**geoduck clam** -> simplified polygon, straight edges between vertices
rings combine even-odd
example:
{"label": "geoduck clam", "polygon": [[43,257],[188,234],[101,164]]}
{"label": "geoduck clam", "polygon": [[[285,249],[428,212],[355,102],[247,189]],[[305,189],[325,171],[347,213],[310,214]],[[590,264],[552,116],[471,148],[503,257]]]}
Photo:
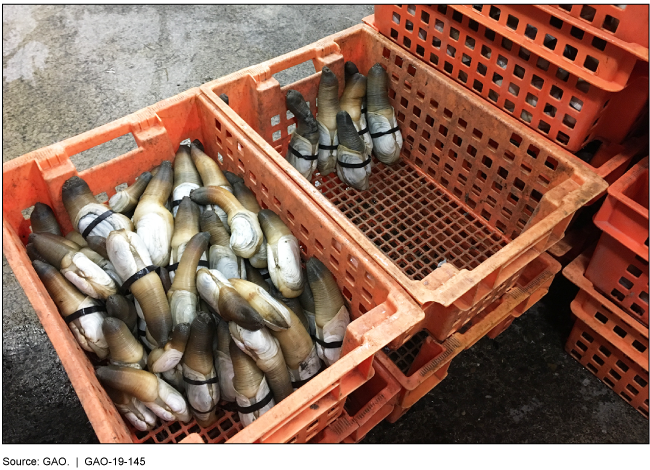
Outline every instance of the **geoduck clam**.
{"label": "geoduck clam", "polygon": [[[173,282],[183,254],[191,238],[195,236],[199,231],[199,225],[200,212],[199,205],[192,201],[189,196],[184,196],[178,210],[175,221],[175,228],[171,243],[170,264],[165,268],[168,272],[170,280]],[[205,251],[199,254],[200,258],[198,262],[201,266],[208,266],[207,255]],[[206,242],[206,249],[207,251],[207,240]]]}
{"label": "geoduck clam", "polygon": [[137,178],[134,184],[124,189],[119,191],[109,199],[108,203],[111,210],[125,215],[130,214],[134,211],[139,201],[139,200],[153,176],[150,172],[146,171]]}
{"label": "geoduck clam", "polygon": [[31,233],[29,239],[42,258],[46,259],[49,264],[60,270],[63,275],[83,293],[93,298],[104,300],[113,294],[117,293],[118,285],[104,270],[84,254],[75,243],[64,238],[50,233]]}
{"label": "geoduck clam", "polygon": [[211,315],[205,312],[200,312],[191,324],[190,336],[182,360],[183,377],[186,392],[191,409],[200,426],[207,427],[216,421],[216,408],[220,397],[219,380],[214,365],[213,350],[212,346],[216,328],[215,323]]}
{"label": "geoduck clam", "polygon": [[112,401],[119,412],[139,431],[149,431],[155,428],[157,421],[157,417],[141,402],[133,396],[129,394],[112,388],[108,386],[104,386],[105,391]]}
{"label": "geoduck clam", "polygon": [[217,204],[224,209],[228,216],[228,224],[231,230],[230,245],[236,255],[245,258],[251,258],[259,249],[263,241],[263,233],[257,218],[257,214],[246,209],[236,198],[232,193],[221,187],[203,187],[193,191],[191,195],[192,200],[199,204]]}
{"label": "geoduck clam", "polygon": [[271,389],[275,402],[278,403],[288,396],[293,392],[290,375],[278,341],[275,339],[267,328],[262,328],[255,331],[248,330],[234,322],[230,322],[229,327],[232,338],[235,343],[242,351],[250,356],[255,362],[257,366],[265,375]]}
{"label": "geoduck clam", "polygon": [[154,265],[159,267],[167,266],[169,262],[171,241],[174,230],[174,219],[170,211],[165,207],[165,203],[168,199],[172,190],[173,179],[172,164],[168,161],[163,161],[158,170],[149,183],[141,197],[133,215],[133,221],[138,235],[144,244]]}
{"label": "geoduck clam", "polygon": [[133,334],[137,334],[138,326],[138,317],[134,303],[121,294],[115,294],[108,297],[106,301],[106,306],[107,316],[119,319],[120,320],[125,323],[128,328]]}
{"label": "geoduck clam", "polygon": [[[204,187],[221,187],[232,193],[232,188],[228,180],[223,173],[216,162],[205,153],[203,146],[197,138],[191,143],[190,148],[191,158],[201,178]],[[228,224],[227,212],[217,203],[212,203],[208,204],[203,204],[206,208],[214,210],[224,225]]]}
{"label": "geoduck clam", "polygon": [[136,309],[140,309],[141,315],[146,322],[146,331],[150,334],[154,347],[165,345],[172,327],[172,320],[170,308],[161,280],[156,272],[148,251],[143,241],[137,233],[124,230],[111,232],[107,238],[106,243],[107,253],[123,283],[122,288],[126,290],[130,289],[136,301]]}
{"label": "geoduck clam", "polygon": [[230,345],[232,341],[229,329],[228,322],[224,321],[220,321],[217,325],[217,345],[215,355],[219,379],[220,394],[222,399],[229,402],[236,402],[236,392],[234,388],[233,381],[234,374],[233,363],[230,354]]}
{"label": "geoduck clam", "polygon": [[389,101],[388,94],[388,75],[380,64],[376,64],[369,70],[367,81],[367,119],[371,137],[373,142],[373,150],[376,157],[383,163],[389,165],[398,162],[403,142],[402,136],[399,129],[394,110]]}
{"label": "geoduck clam", "polygon": [[109,348],[109,364],[140,369],[144,369],[147,362],[147,356],[143,346],[133,335],[126,324],[118,318],[106,317],[102,325],[102,330]]}
{"label": "geoduck clam", "polygon": [[276,288],[287,298],[294,298],[299,296],[302,292],[304,281],[300,258],[300,245],[298,240],[281,220],[279,216],[269,209],[264,209],[258,215],[259,221],[267,240],[267,248],[268,270],[272,281]]}
{"label": "geoduck clam", "polygon": [[101,359],[105,359],[109,354],[109,349],[102,330],[105,314],[104,307],[96,300],[83,294],[72,284],[54,267],[40,261],[36,260],[31,263],[62,316],[70,328],[76,340],[83,349],[89,352],[94,353]]}
{"label": "geoduck clam", "polygon": [[134,226],[130,219],[122,214],[116,213],[103,204],[98,203],[92,193],[88,185],[84,180],[77,176],[73,176],[64,182],[62,189],[62,200],[74,228],[84,237],[94,235],[106,237],[112,230],[124,229],[132,231]]}
{"label": "geoduck clam", "polygon": [[347,326],[350,322],[350,317],[343,298],[332,274],[322,262],[316,258],[312,257],[306,263],[308,281],[314,297],[317,351],[319,356],[328,366],[337,361],[340,356],[341,348]]}
{"label": "geoduck clam", "polygon": [[[346,111],[350,116],[353,124],[358,134],[365,144],[367,156],[371,154],[373,148],[372,139],[370,136],[366,120],[365,110],[363,110],[363,105],[366,95],[367,78],[358,72],[349,77],[346,75],[345,88],[340,100],[340,106],[342,111]],[[339,134],[339,143],[341,138]]]}
{"label": "geoduck clam", "polygon": [[96,375],[101,383],[119,391],[126,393],[134,397],[160,418],[165,421],[180,421],[187,424],[191,419],[191,414],[185,400],[181,394],[163,380],[152,373],[144,370],[110,365],[99,367],[96,371]]}
{"label": "geoduck clam", "polygon": [[351,117],[346,111],[342,111],[337,114],[337,121],[339,140],[337,163],[336,169],[338,177],[347,185],[361,191],[368,190],[371,170],[371,159],[368,149],[363,140],[358,134]]}
{"label": "geoduck clam", "polygon": [[338,80],[335,74],[327,67],[323,67],[320,80],[318,94],[318,114],[316,119],[319,127],[319,147],[317,167],[321,175],[325,176],[335,171],[338,144],[339,144],[337,132],[336,115],[340,110],[338,95]]}
{"label": "geoduck clam", "polygon": [[192,323],[196,315],[199,298],[196,286],[196,274],[200,258],[203,257],[210,237],[208,232],[201,232],[195,234],[186,244],[170,289],[167,292],[167,296],[170,306],[173,324],[176,325],[182,323]]}
{"label": "geoduck clam", "polygon": [[191,158],[189,145],[180,145],[174,160],[174,184],[172,194],[172,213],[175,218],[179,209],[178,207],[184,197],[189,196],[192,190],[202,186],[201,178]]}
{"label": "geoduck clam", "polygon": [[34,208],[30,216],[30,220],[33,233],[42,233],[47,232],[58,236],[62,235],[61,230],[53,211],[49,205],[38,202],[34,204]]}
{"label": "geoduck clam", "polygon": [[320,138],[320,132],[318,123],[312,114],[302,95],[297,91],[293,90],[289,90],[286,95],[286,104],[288,109],[296,118],[296,128],[292,133],[286,157],[287,161],[303,176],[308,180],[311,181],[313,174],[317,167],[319,150],[318,146]]}
{"label": "geoduck clam", "polygon": [[[262,210],[258,203],[254,193],[241,182],[236,182],[233,186],[233,193],[237,199],[245,209],[257,214]],[[261,244],[257,252],[249,258],[251,265],[259,269],[267,267],[267,243],[265,235]]]}
{"label": "geoduck clam", "polygon": [[259,312],[271,334],[279,343],[283,357],[289,370],[291,382],[300,384],[314,376],[321,369],[321,363],[313,342],[305,326],[294,312],[283,303],[275,298],[265,290],[249,281],[238,279],[231,279],[231,283],[253,308]]}
{"label": "geoduck clam", "polygon": [[235,394],[236,401],[239,408],[238,413],[240,420],[244,427],[249,425],[273,407],[275,403],[273,396],[265,376],[252,358],[248,355],[239,349],[235,342],[231,340],[229,344],[229,355],[232,359],[233,373],[233,390]]}

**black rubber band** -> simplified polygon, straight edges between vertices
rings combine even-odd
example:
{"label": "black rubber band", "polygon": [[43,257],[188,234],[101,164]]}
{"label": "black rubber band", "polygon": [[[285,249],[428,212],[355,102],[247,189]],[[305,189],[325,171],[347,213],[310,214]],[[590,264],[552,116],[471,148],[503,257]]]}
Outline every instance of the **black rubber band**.
{"label": "black rubber band", "polygon": [[218,380],[218,376],[205,380],[199,381],[187,378],[188,377],[183,376],[183,381],[191,385],[198,385],[196,386],[202,385],[218,383],[219,379]]}
{"label": "black rubber band", "polygon": [[329,349],[334,349],[342,347],[343,343],[343,341],[339,341],[328,343],[314,336],[315,337],[312,337],[316,342],[324,348]]}
{"label": "black rubber band", "polygon": [[64,318],[66,324],[70,324],[73,321],[81,317],[89,314],[98,312],[106,310],[103,306],[97,305],[81,309]]}
{"label": "black rubber band", "polygon": [[247,414],[252,413],[261,409],[270,403],[273,399],[273,395],[271,391],[263,398],[263,399],[256,403],[247,407],[242,407],[237,404],[237,411],[243,414]]}
{"label": "black rubber band", "polygon": [[306,383],[311,380],[323,371],[323,365],[321,361],[321,365],[318,371],[312,376],[306,379],[291,382],[294,389],[298,388],[302,386]]}
{"label": "black rubber band", "polygon": [[317,160],[318,156],[319,155],[309,155],[307,156],[303,155],[296,150],[293,146],[289,145],[288,148],[291,153],[299,158],[309,161]]}
{"label": "black rubber band", "polygon": [[142,330],[138,328],[137,333],[138,331],[138,335],[142,337],[146,337],[146,330]]}
{"label": "black rubber band", "polygon": [[82,234],[82,237],[85,239],[95,227],[105,219],[107,218],[114,213],[112,210],[107,210],[107,211],[103,213],[92,221],[86,228]]}
{"label": "black rubber band", "polygon": [[156,266],[152,265],[147,267],[146,267],[139,271],[134,274],[123,283],[121,287],[124,292],[128,292],[130,288],[133,283],[151,272],[156,272]]}
{"label": "black rubber band", "polygon": [[329,145],[325,145],[319,144],[319,150],[337,150],[338,146]]}
{"label": "black rubber band", "polygon": [[[172,272],[176,270],[178,267],[180,262],[178,262],[173,264],[166,267],[167,272]],[[209,268],[209,262],[206,260],[199,260],[198,265],[204,267]]]}
{"label": "black rubber band", "polygon": [[366,128],[358,132],[358,135],[361,136],[369,132],[369,128],[367,126]]}
{"label": "black rubber band", "polygon": [[388,130],[388,131],[371,134],[370,133],[371,138],[377,138],[386,135],[394,133],[400,130],[398,129],[400,128],[396,127],[395,128]]}
{"label": "black rubber band", "polygon": [[181,204],[182,199],[178,200],[173,200],[171,204],[172,209],[173,208]]}
{"label": "black rubber band", "polygon": [[368,165],[371,161],[371,157],[367,157],[369,158],[365,161],[361,163],[348,163],[337,160],[337,164],[342,167],[345,168],[362,168]]}
{"label": "black rubber band", "polygon": [[363,113],[364,115],[367,111],[367,109],[363,108],[361,110],[362,115]]}
{"label": "black rubber band", "polygon": [[270,279],[270,272],[267,270],[263,270],[265,271],[259,270],[260,274],[264,280]]}

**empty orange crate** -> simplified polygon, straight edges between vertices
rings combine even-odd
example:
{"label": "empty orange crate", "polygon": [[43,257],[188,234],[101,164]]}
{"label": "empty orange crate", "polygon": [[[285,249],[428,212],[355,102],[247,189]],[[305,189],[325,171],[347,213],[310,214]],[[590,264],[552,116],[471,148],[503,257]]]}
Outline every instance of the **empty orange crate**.
{"label": "empty orange crate", "polygon": [[384,367],[380,362],[376,361],[372,364],[375,371],[374,377],[349,395],[345,405],[345,412],[333,423],[329,425],[315,438],[309,442],[328,443],[356,443],[363,439],[367,433],[388,416],[393,410],[397,395],[400,391],[401,386]]}
{"label": "empty orange crate", "polygon": [[643,60],[648,61],[648,5],[573,5],[563,4],[561,5],[538,5],[537,7],[550,13],[576,26],[581,27],[592,34],[616,45],[633,53]]}
{"label": "empty orange crate", "polygon": [[402,415],[404,411],[398,411],[408,409],[446,377],[451,360],[461,352],[469,348],[486,335],[494,338],[509,326],[513,319],[520,316],[546,293],[555,276],[561,270],[561,265],[548,254],[544,254],[538,258],[525,270],[516,286],[507,292],[488,307],[460,332],[456,333],[442,343],[437,342],[425,332],[421,332],[399,349],[392,351],[383,350],[377,353],[376,362],[382,363],[402,387],[395,406],[399,408],[394,419]]}
{"label": "empty orange crate", "polygon": [[[388,277],[321,209],[302,194],[270,160],[266,159],[245,134],[230,124],[226,116],[195,88],[103,126],[45,148],[33,152],[3,164],[3,251],[18,280],[25,291],[66,370],[100,442],[177,442],[196,432],[207,442],[306,442],[340,415],[347,395],[366,382],[372,375],[372,363],[375,352],[422,321],[424,315],[403,290]],[[330,269],[349,304],[353,320],[346,331],[342,358],[242,431],[237,414],[223,412],[215,425],[203,430],[193,421],[186,425],[179,423],[163,424],[151,432],[138,432],[124,422],[96,378],[91,362],[79,346],[33,269],[24,247],[30,231],[29,208],[39,201],[52,206],[65,234],[72,227],[61,201],[61,186],[65,180],[77,174],[87,182],[94,194],[114,195],[116,186],[125,183],[132,184],[138,175],[165,160],[172,160],[181,140],[200,139],[209,155],[219,159],[222,167],[243,177],[247,186],[254,192],[261,206],[275,211],[300,241],[302,254],[306,259],[314,255]],[[71,156],[128,133],[132,134],[138,146],[135,150],[79,173],[70,160]]]}
{"label": "empty orange crate", "polygon": [[[613,44],[609,44],[590,33],[558,20],[551,21],[552,15],[529,5],[375,5],[375,15],[365,20],[384,35],[417,57],[541,134],[571,151],[577,151],[587,142],[599,137],[612,142],[621,142],[632,128],[638,116],[646,107],[648,80],[647,64],[640,62],[636,68],[637,57]],[[607,45],[605,53],[592,44],[594,40],[600,48],[601,42]],[[558,29],[552,24],[563,25]]]}
{"label": "empty orange crate", "polygon": [[[298,50],[203,85],[201,89],[224,114],[263,149],[269,162],[273,161],[354,240],[416,299],[427,315],[419,329],[425,328],[440,342],[455,332],[515,283],[525,266],[563,237],[564,231],[576,210],[606,189],[606,183],[570,154],[510,118],[402,50],[367,25],[358,25]],[[319,72],[282,87],[272,75],[309,60],[318,72],[327,64],[343,84],[343,65],[349,59],[365,74],[376,61],[386,67],[390,82],[389,94],[405,142],[400,162],[390,168],[375,162],[368,191],[361,192],[345,187],[335,175],[324,177],[316,175],[314,185],[303,177],[284,159],[295,119],[286,110],[285,93],[292,88],[303,94],[315,115]],[[229,95],[230,107],[217,97],[222,93]]]}
{"label": "empty orange crate", "polygon": [[616,305],[610,298],[599,293],[589,279],[587,279],[585,271],[590,262],[589,258],[594,248],[587,250],[567,266],[563,272],[567,278],[581,289],[571,304],[571,308],[574,315],[583,321],[588,323],[591,328],[622,352],[646,371],[648,370],[648,327],[643,325]]}
{"label": "empty orange crate", "polygon": [[594,219],[596,226],[616,239],[636,254],[648,261],[648,235],[649,209],[648,202],[649,192],[648,187],[649,183],[648,158],[647,156],[607,189],[608,196]]}
{"label": "empty orange crate", "polygon": [[594,286],[609,297],[631,315],[648,326],[648,161],[647,156],[608,189],[608,195],[601,208],[594,218],[594,222],[603,232],[584,276],[593,282]]}

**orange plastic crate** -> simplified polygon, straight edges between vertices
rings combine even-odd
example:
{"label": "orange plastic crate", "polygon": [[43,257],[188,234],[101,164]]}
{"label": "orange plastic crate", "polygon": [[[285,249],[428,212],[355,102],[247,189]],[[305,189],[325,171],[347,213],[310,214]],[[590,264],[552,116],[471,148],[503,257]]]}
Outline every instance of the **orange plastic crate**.
{"label": "orange plastic crate", "polygon": [[[388,277],[321,209],[302,194],[272,162],[268,160],[243,132],[230,124],[227,117],[195,88],[118,120],[48,147],[32,152],[3,165],[3,251],[18,280],[25,291],[66,370],[100,442],[179,442],[192,433],[198,433],[205,442],[306,442],[340,415],[347,396],[371,377],[373,356],[377,350],[405,335],[424,319],[424,315],[403,290]],[[345,334],[342,358],[242,431],[236,415],[224,411],[215,425],[203,430],[193,421],[186,425],[179,423],[164,424],[149,433],[140,433],[124,422],[96,378],[91,362],[79,346],[33,269],[24,247],[30,232],[29,209],[38,201],[52,206],[65,234],[72,228],[61,200],[61,186],[70,176],[79,175],[88,183],[94,194],[112,196],[116,187],[124,183],[133,184],[137,176],[166,159],[172,160],[181,140],[200,139],[209,155],[219,159],[222,167],[243,177],[263,208],[270,208],[278,214],[300,241],[304,259],[315,256],[330,269],[349,304],[353,320]],[[138,149],[78,173],[70,160],[71,156],[128,133],[134,136]]]}
{"label": "orange plastic crate", "polygon": [[577,318],[565,347],[566,351],[580,363],[643,415],[648,419],[648,372],[642,368],[591,328],[589,323]]}
{"label": "orange plastic crate", "polygon": [[633,53],[643,60],[648,61],[648,5],[573,5],[563,4],[561,5],[540,5],[536,7],[553,14],[573,25],[583,28],[592,34],[616,45]]}
{"label": "orange plastic crate", "polygon": [[[335,219],[349,238],[353,239],[416,299],[427,315],[422,325],[440,342],[458,330],[514,283],[524,267],[560,239],[574,212],[605,189],[607,183],[565,151],[494,108],[413,57],[366,25],[358,25],[295,51],[206,84],[200,87],[219,109],[263,149],[269,161],[279,166],[305,193]],[[336,176],[316,177],[313,185],[284,160],[294,119],[286,110],[285,95],[288,88],[300,91],[314,112],[320,72],[283,87],[272,75],[309,60],[318,72],[327,64],[343,84],[343,64],[351,59],[364,74],[376,61],[382,64],[391,78],[389,95],[405,142],[400,163],[390,168],[375,162],[368,192],[346,188]],[[230,107],[217,97],[223,92],[229,96]]]}
{"label": "orange plastic crate", "polygon": [[[602,40],[582,30],[582,41],[571,35],[574,27],[565,22],[560,30],[549,25],[551,15],[530,5],[375,5],[375,15],[364,20],[403,48],[536,131],[571,151],[576,151],[589,141],[600,137],[612,142],[621,142],[632,128],[638,116],[646,107],[648,80],[647,63],[637,63],[637,57],[609,43],[605,53],[591,44]],[[565,45],[572,60],[564,57]]]}
{"label": "orange plastic crate", "polygon": [[375,372],[373,378],[349,395],[345,407],[345,411],[336,421],[329,425],[315,438],[310,442],[315,443],[356,443],[362,440],[368,432],[387,417],[393,410],[401,386],[384,367],[381,363],[375,361],[373,365]]}
{"label": "orange plastic crate", "polygon": [[648,261],[648,253],[649,191],[648,187],[649,183],[648,158],[647,156],[607,189],[608,196],[594,220],[596,226],[616,239],[636,254]]}
{"label": "orange plastic crate", "polygon": [[[627,140],[624,145],[608,143],[603,143],[589,163],[596,173],[612,185],[626,172],[633,160],[643,152],[647,153],[648,137]],[[577,213],[568,228],[564,238],[553,246],[547,251],[564,265],[572,261],[587,247],[597,240],[600,232],[593,230],[593,224],[575,226],[577,221],[586,215],[581,212],[588,210],[586,206],[592,206],[608,193],[604,192],[594,198],[581,209]]]}
{"label": "orange plastic crate", "polygon": [[377,362],[381,363],[401,385],[402,389],[396,403],[397,411],[393,411],[393,422],[446,377],[450,361],[462,351],[469,348],[485,336],[494,338],[508,327],[514,319],[520,316],[546,294],[555,276],[561,269],[561,265],[548,254],[543,254],[527,267],[515,287],[511,289],[485,309],[461,332],[456,333],[441,344],[436,341],[424,332],[419,333],[398,350],[390,351],[383,350],[377,353]]}
{"label": "orange plastic crate", "polygon": [[644,324],[648,326],[648,177],[648,156],[629,171],[608,189],[608,195],[601,208],[594,218],[594,223],[603,233],[584,276],[595,284],[596,288],[608,296],[618,305]]}

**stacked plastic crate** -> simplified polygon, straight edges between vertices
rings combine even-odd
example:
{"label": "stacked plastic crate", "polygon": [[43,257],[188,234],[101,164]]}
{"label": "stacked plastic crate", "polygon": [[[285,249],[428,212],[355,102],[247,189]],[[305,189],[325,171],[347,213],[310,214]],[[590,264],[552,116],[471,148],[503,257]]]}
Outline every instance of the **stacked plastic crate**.
{"label": "stacked plastic crate", "polygon": [[[403,48],[552,141],[572,152],[610,184],[618,180],[642,152],[648,152],[643,118],[647,119],[648,57],[647,39],[648,23],[647,6],[567,5],[546,6],[486,5],[376,5],[374,16],[363,20]],[[414,403],[446,377],[450,362],[437,342],[423,331],[396,350],[384,349],[376,359],[401,387],[388,401],[384,390],[375,396],[366,389],[359,389],[349,397],[376,405],[377,396],[385,399],[386,418],[393,423]],[[510,315],[490,331],[481,331],[480,324],[492,312],[510,308],[511,286],[506,286],[467,326],[473,339],[463,342],[462,351],[485,335],[495,337],[545,294],[553,278],[552,273],[548,279],[536,279],[527,287],[524,274],[515,287],[535,291],[527,300],[515,307],[516,315]],[[598,234],[590,220],[605,195],[604,191],[594,197],[577,213],[567,231],[567,237],[549,248],[548,252],[564,263],[574,259]],[[627,328],[629,346],[637,351],[636,359],[645,351],[645,376],[642,367],[617,388],[628,387],[621,396],[634,403],[647,417],[647,312],[646,327]],[[358,442],[369,431],[369,425],[361,422],[353,409],[317,436],[324,442]],[[536,266],[529,266],[525,272],[557,272],[560,265],[540,256]],[[636,311],[641,311],[644,297],[647,310],[647,249],[645,245],[645,291],[637,291]],[[463,335],[455,333],[447,342],[463,341]],[[567,347],[583,324],[578,321]],[[642,275],[636,284],[644,284]],[[645,406],[642,397],[645,386]]]}
{"label": "stacked plastic crate", "polygon": [[585,252],[564,269],[564,275],[579,287],[580,291],[571,305],[571,310],[577,319],[566,345],[566,351],[647,418],[648,412],[648,160],[647,156],[609,188],[606,200],[594,219],[596,226],[603,232],[595,248]]}

